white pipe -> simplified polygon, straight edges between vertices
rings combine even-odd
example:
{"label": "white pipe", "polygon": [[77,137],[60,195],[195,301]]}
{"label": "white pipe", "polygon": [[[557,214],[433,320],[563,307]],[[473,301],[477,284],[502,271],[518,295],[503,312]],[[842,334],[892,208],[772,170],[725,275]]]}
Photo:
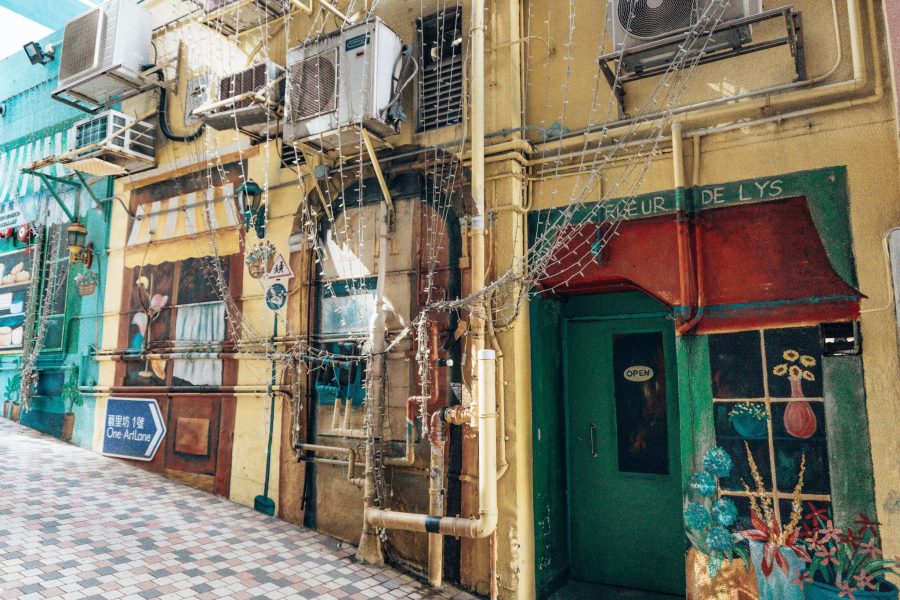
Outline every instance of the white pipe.
{"label": "white pipe", "polygon": [[494,350],[480,350],[478,357],[478,394],[482,400],[478,403],[477,420],[478,425],[479,505],[478,515],[472,518],[448,517],[401,512],[372,508],[366,510],[366,523],[375,527],[434,533],[471,538],[485,538],[495,531],[498,518],[497,495],[496,437],[497,421],[495,390],[496,354]]}

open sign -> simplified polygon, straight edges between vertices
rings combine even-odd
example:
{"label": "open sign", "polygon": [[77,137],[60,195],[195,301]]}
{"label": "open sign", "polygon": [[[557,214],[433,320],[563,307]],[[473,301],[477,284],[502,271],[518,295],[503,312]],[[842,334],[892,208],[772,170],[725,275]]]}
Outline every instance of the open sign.
{"label": "open sign", "polygon": [[642,382],[647,381],[653,377],[654,373],[653,369],[647,366],[637,365],[626,368],[623,374],[626,379],[633,382]]}

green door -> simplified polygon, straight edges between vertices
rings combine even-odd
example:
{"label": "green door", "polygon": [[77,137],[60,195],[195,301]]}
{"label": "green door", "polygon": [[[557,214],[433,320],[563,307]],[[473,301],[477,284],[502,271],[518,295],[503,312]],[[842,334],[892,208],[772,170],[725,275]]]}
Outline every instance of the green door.
{"label": "green door", "polygon": [[566,321],[566,394],[567,398],[570,498],[570,532],[572,577],[580,580],[651,591],[683,594],[685,589],[685,543],[683,534],[677,391],[672,322],[664,319],[599,320],[571,319]]}

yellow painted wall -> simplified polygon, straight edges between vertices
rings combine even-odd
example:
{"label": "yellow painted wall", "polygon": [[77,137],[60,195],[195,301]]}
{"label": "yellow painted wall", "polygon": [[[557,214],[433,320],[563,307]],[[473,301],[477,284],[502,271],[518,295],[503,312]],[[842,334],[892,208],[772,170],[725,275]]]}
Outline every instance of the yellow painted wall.
{"label": "yellow painted wall", "polygon": [[[886,554],[900,554],[900,466],[900,444],[892,430],[898,418],[898,371],[896,328],[892,309],[879,310],[889,299],[881,237],[886,229],[899,224],[897,157],[890,97],[852,108],[824,110],[820,113],[703,137],[700,183],[724,182],[835,165],[848,165],[853,235],[861,291],[865,292],[863,326],[866,385],[879,517],[884,523]],[[489,132],[524,124],[547,128],[556,121],[573,130],[616,117],[607,88],[596,67],[603,30],[603,2],[542,0],[526,1],[488,1],[488,34],[487,128]],[[508,470],[499,483],[500,523],[497,535],[497,575],[502,598],[531,598],[534,594],[531,469],[530,344],[526,310],[513,327],[498,336],[505,360],[506,423]],[[488,168],[488,205],[497,212],[493,230],[495,274],[511,267],[525,240],[523,216],[507,207],[525,202],[535,209],[565,205],[587,178],[570,175],[547,177],[553,172],[579,169],[551,161],[523,167],[522,154],[493,161]],[[249,160],[248,175],[266,187],[299,182],[270,192],[270,238],[284,255],[294,216],[307,191],[294,172],[278,168],[278,144],[274,142],[251,149],[245,139],[221,131],[193,144],[162,143],[158,174],[192,165],[205,166],[207,152],[244,156]],[[693,102],[789,82],[794,69],[785,47],[756,55],[698,68],[691,76],[681,102]],[[268,403],[262,395],[238,395],[230,498],[248,505],[262,492]],[[823,0],[796,0],[795,5],[803,11],[809,72],[813,76],[828,73],[837,59],[830,3]],[[127,215],[115,204],[110,244],[109,281],[106,290],[103,348],[116,348],[122,280],[112,275],[141,259],[125,248]],[[239,68],[246,55],[223,46],[196,43],[206,34],[177,29],[157,40],[161,56],[174,56],[179,38],[195,42],[188,47],[189,65],[199,73],[207,65],[222,73]],[[270,335],[272,314],[262,303],[263,287],[244,270],[244,317],[262,337]],[[463,583],[484,593],[489,586],[488,543],[464,543]],[[407,42],[414,39],[413,22],[420,14],[420,3],[384,0],[377,11]],[[673,186],[671,158],[666,140],[636,191],[668,189]],[[391,141],[394,145],[447,143],[463,136],[463,125],[416,135],[409,124]],[[690,115],[685,130],[774,115],[782,109],[776,106],[717,116]],[[844,58],[826,81],[834,84],[852,77],[846,1],[836,0]],[[267,49],[274,60],[283,62],[284,48],[308,37],[308,20],[297,18],[286,33],[277,34]],[[268,378],[268,364],[258,361],[241,360],[237,385],[264,385]],[[278,501],[281,404],[277,401],[270,497]],[[651,96],[654,79],[628,87],[628,111],[633,114]],[[166,260],[196,255],[197,245],[192,241],[165,245]],[[603,169],[604,185],[590,190],[584,199],[597,200],[619,176],[621,165]],[[148,0],[156,24],[170,19],[173,5],[165,0]],[[119,180],[115,191],[127,204],[130,188],[146,176]],[[102,362],[99,386],[112,386],[115,363]],[[475,503],[475,485],[464,485],[464,507],[471,511]],[[871,59],[884,53],[865,44],[869,80],[875,76]],[[135,115],[151,107],[147,102],[127,101],[124,110]],[[794,110],[820,102],[796,96],[789,109]],[[292,302],[305,280],[298,273],[291,288]],[[403,101],[407,114],[416,118],[411,93]],[[290,333],[305,335],[305,322],[291,323]],[[555,156],[558,147],[549,142],[535,148]],[[469,1],[462,7],[466,33],[471,19]],[[427,1],[422,12],[427,15],[444,2]],[[170,106],[173,122],[180,122],[179,101]],[[775,26],[765,26],[757,35],[775,35]],[[97,399],[97,418],[102,418],[105,398]],[[864,98],[872,93],[872,84],[853,97]],[[525,189],[529,173],[534,178],[544,168],[544,174]],[[99,450],[102,428],[96,428],[95,448]],[[580,150],[583,143],[577,139],[566,151]],[[250,39],[242,45],[245,53],[257,43]],[[862,0],[866,22],[871,2]],[[527,58],[528,76],[523,75],[522,56]],[[524,104],[517,90],[524,79]],[[499,144],[516,135],[491,139]],[[688,170],[693,159],[687,143]],[[346,519],[361,519],[355,512]]]}

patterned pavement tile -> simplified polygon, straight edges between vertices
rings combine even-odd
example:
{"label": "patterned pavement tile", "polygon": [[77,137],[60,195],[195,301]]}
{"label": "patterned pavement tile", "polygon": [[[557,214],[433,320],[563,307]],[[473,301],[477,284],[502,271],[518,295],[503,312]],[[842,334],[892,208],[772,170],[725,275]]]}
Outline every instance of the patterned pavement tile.
{"label": "patterned pavement tile", "polygon": [[58,598],[69,600],[153,599],[300,599],[335,600],[375,598],[475,599],[450,587],[435,592],[405,573],[354,562],[353,548],[318,533],[258,513],[253,510],[57,440],[0,418],[0,599],[39,600]]}

